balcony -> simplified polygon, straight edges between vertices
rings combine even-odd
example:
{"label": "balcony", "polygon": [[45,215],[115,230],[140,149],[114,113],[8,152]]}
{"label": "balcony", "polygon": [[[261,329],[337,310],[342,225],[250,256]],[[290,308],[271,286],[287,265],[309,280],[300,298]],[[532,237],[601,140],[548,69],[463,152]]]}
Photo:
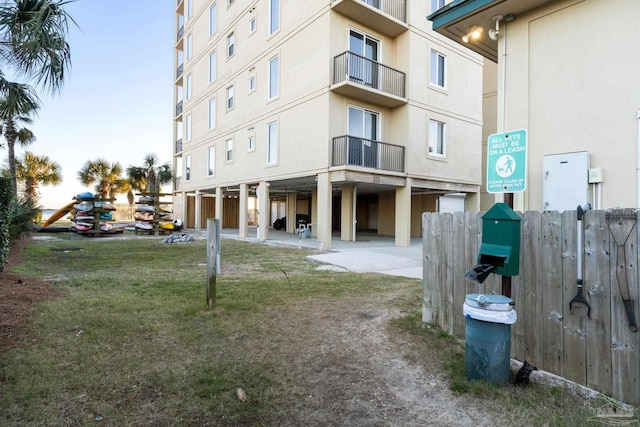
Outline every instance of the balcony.
{"label": "balcony", "polygon": [[402,146],[351,136],[341,136],[333,138],[332,157],[332,166],[355,166],[395,172],[404,172],[404,147]]}
{"label": "balcony", "polygon": [[184,25],[182,25],[178,31],[178,33],[176,36],[176,49],[181,50],[182,50],[185,48],[183,47],[184,43],[183,39],[184,37]]}
{"label": "balcony", "polygon": [[406,75],[399,71],[351,52],[344,52],[334,58],[334,66],[332,91],[351,98],[390,108],[398,107],[407,103],[405,92],[406,84]]}
{"label": "balcony", "polygon": [[183,146],[183,142],[182,138],[180,139],[178,139],[175,143],[175,154],[177,154],[181,153],[183,149],[182,144]]}
{"label": "balcony", "polygon": [[180,64],[177,68],[176,74],[176,78],[177,80],[181,78],[183,74],[184,70],[184,64]]}
{"label": "balcony", "polygon": [[178,102],[176,106],[176,117],[181,115],[183,111],[183,102],[182,100]]}
{"label": "balcony", "polygon": [[333,10],[356,21],[390,37],[395,37],[401,33],[408,30],[408,26],[406,21],[407,9],[407,0],[334,0],[331,6]]}

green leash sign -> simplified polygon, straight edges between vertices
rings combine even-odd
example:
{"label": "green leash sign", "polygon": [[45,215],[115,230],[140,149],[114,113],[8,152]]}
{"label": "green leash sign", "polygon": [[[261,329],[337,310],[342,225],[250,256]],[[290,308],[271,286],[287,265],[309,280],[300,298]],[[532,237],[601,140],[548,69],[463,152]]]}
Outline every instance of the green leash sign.
{"label": "green leash sign", "polygon": [[527,152],[527,134],[525,129],[511,131],[489,135],[487,142],[487,181],[486,185],[488,193],[509,193],[522,192],[526,190]]}

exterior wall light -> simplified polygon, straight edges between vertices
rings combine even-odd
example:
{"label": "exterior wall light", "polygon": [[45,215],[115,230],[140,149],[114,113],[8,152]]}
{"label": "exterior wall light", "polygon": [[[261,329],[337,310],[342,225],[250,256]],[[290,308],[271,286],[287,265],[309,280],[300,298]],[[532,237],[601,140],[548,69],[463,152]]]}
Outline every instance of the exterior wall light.
{"label": "exterior wall light", "polygon": [[469,33],[462,37],[463,42],[467,43],[471,40],[477,40],[481,37],[483,30],[483,28],[476,25],[473,25]]}

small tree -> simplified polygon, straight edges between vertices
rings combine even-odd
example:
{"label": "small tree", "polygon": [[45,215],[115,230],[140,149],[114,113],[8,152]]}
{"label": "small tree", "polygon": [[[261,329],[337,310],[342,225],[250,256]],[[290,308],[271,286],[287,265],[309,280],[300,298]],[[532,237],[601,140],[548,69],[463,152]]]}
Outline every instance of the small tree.
{"label": "small tree", "polygon": [[88,161],[78,173],[78,178],[83,185],[90,185],[95,184],[95,190],[104,199],[115,197],[123,183],[120,177],[122,170],[121,165],[117,162],[110,163],[103,159],[98,159],[94,161]]}
{"label": "small tree", "polygon": [[171,182],[173,177],[171,166],[167,163],[160,165],[156,154],[146,154],[143,165],[138,167],[133,166],[129,166],[126,171],[131,185],[134,190],[156,194],[160,192],[160,186]]}
{"label": "small tree", "polygon": [[24,182],[24,191],[25,197],[31,200],[35,207],[39,201],[38,190],[39,186],[44,185],[58,185],[62,182],[61,169],[59,164],[51,160],[46,156],[39,156],[30,152],[25,152],[23,156],[16,160],[16,174],[19,181]]}

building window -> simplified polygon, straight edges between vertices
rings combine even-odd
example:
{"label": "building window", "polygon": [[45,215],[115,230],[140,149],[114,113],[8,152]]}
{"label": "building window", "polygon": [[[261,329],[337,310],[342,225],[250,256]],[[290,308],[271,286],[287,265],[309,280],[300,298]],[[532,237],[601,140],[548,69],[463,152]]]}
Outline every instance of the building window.
{"label": "building window", "polygon": [[186,40],[186,58],[187,60],[191,59],[193,51],[192,42],[192,34],[188,34]]}
{"label": "building window", "polygon": [[254,151],[255,149],[255,136],[249,136],[248,139],[248,151]]}
{"label": "building window", "polygon": [[215,172],[215,145],[208,148],[208,159],[207,176],[214,176]]}
{"label": "building window", "polygon": [[190,141],[191,139],[191,114],[189,114],[185,116],[185,123],[184,127],[185,135],[185,141]]}
{"label": "building window", "polygon": [[446,1],[444,0],[431,0],[431,12],[434,12],[441,8],[445,6]]}
{"label": "building window", "polygon": [[267,164],[274,164],[277,162],[278,144],[278,126],[277,122],[273,122],[268,125],[268,130],[267,153]]}
{"label": "building window", "polygon": [[279,80],[278,71],[279,63],[278,56],[269,61],[269,99],[277,97],[279,92],[278,82]]}
{"label": "building window", "polygon": [[233,160],[233,139],[228,139],[226,142],[226,147],[225,158],[226,162],[232,162]]}
{"label": "building window", "polygon": [[226,89],[227,98],[227,102],[226,104],[227,110],[230,110],[234,108],[234,88],[235,87],[231,86]]}
{"label": "building window", "polygon": [[187,155],[185,159],[185,170],[184,174],[186,182],[187,181],[189,181],[191,176],[190,171],[191,173],[191,155]]}
{"label": "building window", "polygon": [[256,21],[255,17],[250,20],[249,27],[250,34],[253,34],[256,30]]}
{"label": "building window", "polygon": [[230,57],[234,55],[235,49],[235,39],[234,34],[232,31],[227,37],[227,51],[228,57]]}
{"label": "building window", "polygon": [[190,73],[186,78],[186,90],[185,88],[186,96],[186,100],[190,100],[192,96],[192,76]]}
{"label": "building window", "polygon": [[233,4],[235,0],[228,0],[227,3],[229,6]]}
{"label": "building window", "polygon": [[279,30],[280,12],[279,4],[281,0],[270,0],[270,30],[269,34],[273,34]]}
{"label": "building window", "polygon": [[217,3],[215,3],[210,7],[209,12],[209,34],[212,35],[216,32],[217,32]]}
{"label": "building window", "polygon": [[256,87],[255,78],[255,76],[251,76],[249,79],[249,92],[251,92],[255,91]]}
{"label": "building window", "polygon": [[216,100],[217,99],[213,98],[209,100],[208,105],[208,126],[209,130],[215,129],[216,125]]}
{"label": "building window", "polygon": [[444,157],[445,155],[445,123],[433,120],[429,120],[429,156]]}
{"label": "building window", "polygon": [[217,78],[217,53],[218,52],[214,51],[210,54],[209,61],[209,83],[214,82]]}
{"label": "building window", "polygon": [[430,59],[431,59],[430,68],[430,83],[439,87],[444,88],[446,87],[446,82],[445,78],[446,72],[446,57],[442,54],[432,49]]}
{"label": "building window", "polygon": [[187,0],[186,5],[186,19],[190,19],[193,15],[193,0]]}

